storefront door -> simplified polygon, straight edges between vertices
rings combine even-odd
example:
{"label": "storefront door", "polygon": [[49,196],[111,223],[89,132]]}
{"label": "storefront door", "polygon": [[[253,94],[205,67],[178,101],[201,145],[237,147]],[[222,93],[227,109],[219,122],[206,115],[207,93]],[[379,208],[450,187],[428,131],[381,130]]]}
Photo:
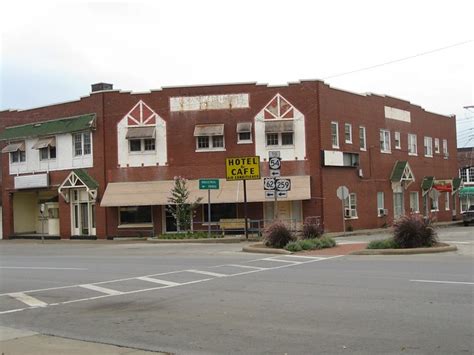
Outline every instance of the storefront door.
{"label": "storefront door", "polygon": [[71,213],[72,231],[72,235],[95,235],[96,233],[94,213],[95,211],[95,202],[91,201],[91,199],[89,195],[85,189],[70,189],[71,198]]}

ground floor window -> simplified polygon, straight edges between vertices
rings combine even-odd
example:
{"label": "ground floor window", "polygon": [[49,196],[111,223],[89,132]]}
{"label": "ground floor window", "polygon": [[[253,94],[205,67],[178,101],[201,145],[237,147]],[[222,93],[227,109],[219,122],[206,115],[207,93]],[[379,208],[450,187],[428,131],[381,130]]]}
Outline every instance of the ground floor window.
{"label": "ground floor window", "polygon": [[461,213],[466,211],[468,210],[470,205],[474,204],[474,195],[473,197],[467,196],[462,196],[461,195],[460,200]]}
{"label": "ground floor window", "polygon": [[384,215],[384,192],[377,192],[377,212],[378,216],[380,216]]}
{"label": "ground floor window", "polygon": [[419,197],[418,192],[410,192],[410,212],[413,213],[418,213],[419,211]]}
{"label": "ground floor window", "polygon": [[433,211],[438,211],[439,209],[439,200],[438,202],[439,193],[436,191],[432,191],[430,194],[430,210]]}
{"label": "ground floor window", "polygon": [[395,192],[393,193],[394,205],[394,217],[397,218],[403,215],[404,213],[404,208],[403,192]]}
{"label": "ground floor window", "polygon": [[[237,218],[237,204],[211,204],[211,222],[219,222],[220,219],[229,218]],[[203,211],[202,216],[203,214],[203,222],[206,223],[208,222],[208,205],[203,203],[202,207]]]}
{"label": "ground floor window", "polygon": [[152,219],[151,206],[129,206],[125,207],[119,207],[119,225],[134,224],[152,224]]}
{"label": "ground floor window", "polygon": [[449,200],[450,202],[449,196],[450,192],[445,192],[445,210],[450,210],[450,209]]}
{"label": "ground floor window", "polygon": [[357,200],[356,193],[350,193],[348,197],[345,199],[344,204],[345,213],[344,214],[345,218],[357,218]]}

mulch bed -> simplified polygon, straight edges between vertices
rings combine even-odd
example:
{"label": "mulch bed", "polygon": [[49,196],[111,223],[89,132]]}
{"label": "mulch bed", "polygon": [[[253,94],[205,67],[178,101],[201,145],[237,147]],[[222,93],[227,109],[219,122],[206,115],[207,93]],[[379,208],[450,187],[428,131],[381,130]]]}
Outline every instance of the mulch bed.
{"label": "mulch bed", "polygon": [[346,255],[352,252],[366,249],[368,243],[355,243],[353,244],[347,244],[337,245],[333,248],[329,248],[313,250],[304,251],[296,253],[298,255]]}

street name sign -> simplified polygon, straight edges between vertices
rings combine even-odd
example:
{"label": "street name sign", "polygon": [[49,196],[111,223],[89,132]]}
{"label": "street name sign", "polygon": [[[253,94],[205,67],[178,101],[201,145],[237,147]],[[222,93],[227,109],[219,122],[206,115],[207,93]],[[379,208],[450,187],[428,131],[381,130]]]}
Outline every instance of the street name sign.
{"label": "street name sign", "polygon": [[228,181],[245,180],[260,180],[260,156],[250,156],[248,157],[240,157],[226,158],[226,178]]}
{"label": "street name sign", "polygon": [[219,179],[199,179],[199,189],[204,190],[210,190],[219,189]]}

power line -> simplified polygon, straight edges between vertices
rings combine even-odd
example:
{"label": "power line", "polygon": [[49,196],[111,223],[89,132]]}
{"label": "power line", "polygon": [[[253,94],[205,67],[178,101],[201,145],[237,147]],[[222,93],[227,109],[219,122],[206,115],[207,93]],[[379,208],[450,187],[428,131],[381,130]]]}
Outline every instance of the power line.
{"label": "power line", "polygon": [[423,52],[413,55],[397,59],[382,63],[362,68],[354,70],[333,75],[325,77],[323,77],[323,80],[338,77],[355,73],[372,69],[391,64],[407,60],[426,55],[445,50],[451,48],[467,44],[473,42],[474,40],[469,40],[461,42],[455,44],[443,47],[438,48],[428,51]]}

